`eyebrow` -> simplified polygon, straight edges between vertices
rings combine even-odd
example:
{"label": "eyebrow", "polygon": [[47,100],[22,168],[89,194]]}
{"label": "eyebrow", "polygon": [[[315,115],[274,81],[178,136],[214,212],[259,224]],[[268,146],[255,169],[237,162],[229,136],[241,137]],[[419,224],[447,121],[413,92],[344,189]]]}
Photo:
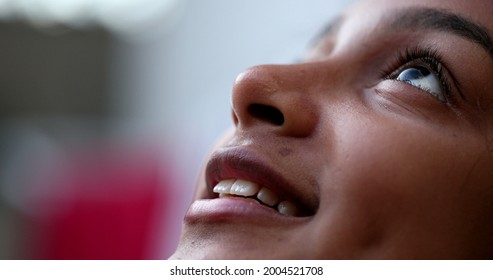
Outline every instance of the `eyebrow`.
{"label": "eyebrow", "polygon": [[416,8],[409,8],[398,11],[390,20],[386,25],[396,30],[409,30],[413,31],[418,30],[432,30],[448,32],[459,36],[469,40],[479,45],[488,52],[493,61],[493,41],[486,28],[479,24],[457,14],[444,10],[429,8],[418,7]]}
{"label": "eyebrow", "polygon": [[[422,7],[412,7],[399,10],[391,16],[383,21],[384,26],[394,31],[407,30],[413,31],[424,30],[431,30],[447,32],[454,34],[480,45],[483,49],[487,51],[493,61],[493,42],[492,38],[485,27],[462,16],[446,10]],[[315,43],[327,36],[333,36],[338,32],[344,21],[344,17],[337,17],[329,23],[315,39],[313,42]]]}

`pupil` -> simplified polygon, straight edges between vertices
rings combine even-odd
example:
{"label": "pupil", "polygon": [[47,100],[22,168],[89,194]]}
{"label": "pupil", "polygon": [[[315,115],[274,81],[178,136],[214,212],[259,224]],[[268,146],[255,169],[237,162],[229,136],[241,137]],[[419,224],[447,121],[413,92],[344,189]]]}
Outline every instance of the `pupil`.
{"label": "pupil", "polygon": [[431,73],[427,68],[421,67],[415,67],[404,70],[397,78],[397,80],[405,81],[409,81],[423,78],[431,74]]}

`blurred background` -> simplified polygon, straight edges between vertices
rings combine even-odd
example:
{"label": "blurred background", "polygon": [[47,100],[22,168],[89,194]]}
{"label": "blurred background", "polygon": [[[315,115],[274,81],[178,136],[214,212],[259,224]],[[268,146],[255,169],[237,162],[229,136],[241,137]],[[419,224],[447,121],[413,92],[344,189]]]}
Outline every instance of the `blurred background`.
{"label": "blurred background", "polygon": [[190,202],[196,178],[203,160],[217,137],[231,125],[230,102],[231,86],[236,76],[247,67],[267,63],[289,63],[301,57],[306,50],[309,42],[333,16],[349,4],[350,0],[269,0],[234,1],[212,0],[0,0],[0,259],[166,259],[174,250],[178,240],[182,218]]}

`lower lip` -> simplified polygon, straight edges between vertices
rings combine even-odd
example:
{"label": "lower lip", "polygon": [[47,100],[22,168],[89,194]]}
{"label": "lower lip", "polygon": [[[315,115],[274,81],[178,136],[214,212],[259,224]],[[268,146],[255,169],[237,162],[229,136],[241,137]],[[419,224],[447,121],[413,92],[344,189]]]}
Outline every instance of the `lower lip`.
{"label": "lower lip", "polygon": [[304,221],[307,218],[286,216],[281,214],[275,210],[253,201],[241,198],[218,198],[220,199],[197,200],[191,205],[185,217],[185,221],[190,223],[205,222],[236,222],[256,224],[265,224],[272,225],[274,221],[276,224],[283,223],[292,224]]}

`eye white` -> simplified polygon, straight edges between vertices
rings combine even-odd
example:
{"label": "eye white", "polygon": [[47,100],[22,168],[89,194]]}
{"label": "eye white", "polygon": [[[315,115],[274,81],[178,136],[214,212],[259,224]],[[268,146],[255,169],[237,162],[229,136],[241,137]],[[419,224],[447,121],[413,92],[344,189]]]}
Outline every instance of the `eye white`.
{"label": "eye white", "polygon": [[429,70],[424,67],[417,66],[415,67],[411,67],[404,70],[397,76],[396,80],[406,82],[427,92],[438,99],[442,102],[447,102],[443,92],[439,78]]}

